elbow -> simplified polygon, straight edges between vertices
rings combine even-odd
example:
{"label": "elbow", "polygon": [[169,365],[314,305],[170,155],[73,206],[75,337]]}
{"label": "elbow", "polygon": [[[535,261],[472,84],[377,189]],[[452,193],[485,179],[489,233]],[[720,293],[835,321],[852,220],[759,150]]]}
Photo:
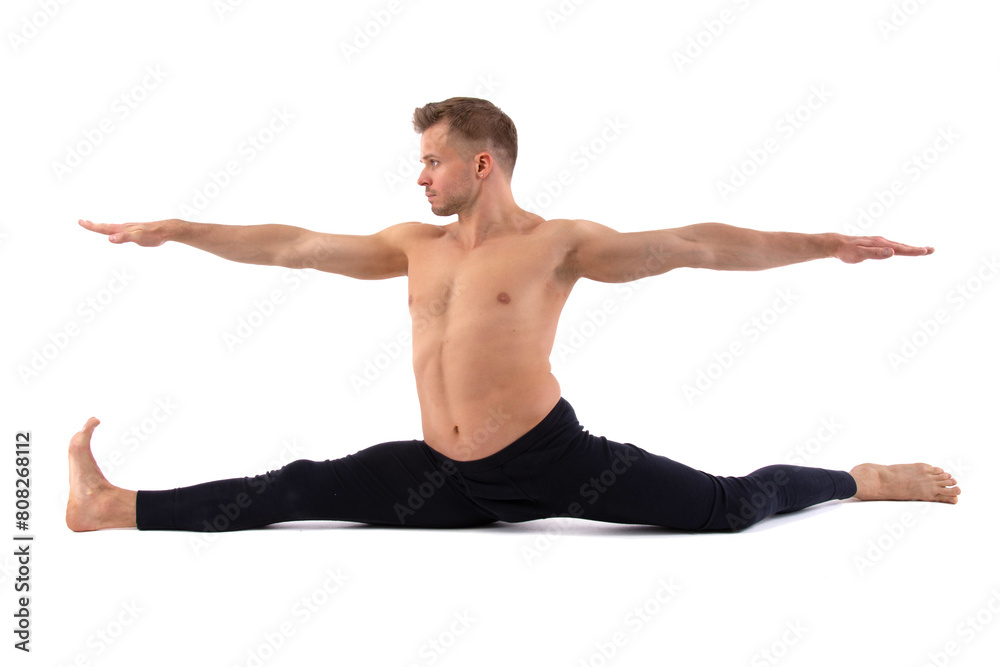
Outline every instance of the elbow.
{"label": "elbow", "polygon": [[685,265],[692,268],[707,269],[717,269],[721,268],[720,262],[720,258],[714,250],[706,247],[707,248],[701,248],[696,252],[692,253],[691,257]]}
{"label": "elbow", "polygon": [[301,254],[293,251],[284,250],[272,253],[270,260],[264,263],[271,265],[292,269],[308,268],[304,264]]}

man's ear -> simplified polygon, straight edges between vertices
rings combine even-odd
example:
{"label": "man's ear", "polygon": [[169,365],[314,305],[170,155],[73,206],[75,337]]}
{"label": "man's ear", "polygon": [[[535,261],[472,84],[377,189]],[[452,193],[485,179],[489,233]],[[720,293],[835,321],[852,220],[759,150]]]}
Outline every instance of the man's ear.
{"label": "man's ear", "polygon": [[476,158],[477,178],[485,178],[492,170],[495,165],[492,157],[488,152],[485,152],[477,154]]}

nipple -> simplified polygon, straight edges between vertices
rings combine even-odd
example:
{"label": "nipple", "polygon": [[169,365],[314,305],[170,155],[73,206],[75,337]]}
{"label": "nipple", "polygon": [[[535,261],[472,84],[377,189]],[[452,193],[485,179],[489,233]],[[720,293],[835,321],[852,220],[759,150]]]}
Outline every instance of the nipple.
{"label": "nipple", "polygon": [[509,295],[505,292],[500,292],[497,297],[497,300],[501,303],[509,303],[510,299]]}

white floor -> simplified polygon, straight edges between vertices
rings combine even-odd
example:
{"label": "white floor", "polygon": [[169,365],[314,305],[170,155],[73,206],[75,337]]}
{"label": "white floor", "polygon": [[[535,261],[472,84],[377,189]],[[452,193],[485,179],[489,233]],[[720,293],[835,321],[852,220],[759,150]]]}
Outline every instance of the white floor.
{"label": "white floor", "polygon": [[[579,665],[721,664],[773,665],[925,664],[929,655],[953,650],[955,664],[984,665],[1000,648],[1000,576],[995,576],[996,542],[982,528],[995,522],[994,513],[973,488],[957,506],[904,503],[835,502],[764,522],[740,534],[681,534],[659,529],[560,519],[455,531],[381,529],[345,523],[289,523],[258,531],[212,535],[126,531],[80,534],[58,531],[39,545],[36,642],[45,664],[126,665],[155,658],[172,665],[197,656],[197,665],[469,665],[554,664]],[[45,631],[58,628],[58,639]]]}

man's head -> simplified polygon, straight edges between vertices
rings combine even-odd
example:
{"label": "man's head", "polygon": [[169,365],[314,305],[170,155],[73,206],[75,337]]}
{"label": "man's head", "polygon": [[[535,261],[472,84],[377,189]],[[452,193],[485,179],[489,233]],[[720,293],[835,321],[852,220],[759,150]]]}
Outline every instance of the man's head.
{"label": "man's head", "polygon": [[508,190],[517,154],[517,135],[515,126],[509,117],[489,101],[475,98],[455,97],[415,109],[413,117],[414,130],[421,134],[421,161],[425,164],[418,181],[431,196],[432,210],[436,215],[449,215],[458,211],[476,194],[477,182],[501,179]]}

